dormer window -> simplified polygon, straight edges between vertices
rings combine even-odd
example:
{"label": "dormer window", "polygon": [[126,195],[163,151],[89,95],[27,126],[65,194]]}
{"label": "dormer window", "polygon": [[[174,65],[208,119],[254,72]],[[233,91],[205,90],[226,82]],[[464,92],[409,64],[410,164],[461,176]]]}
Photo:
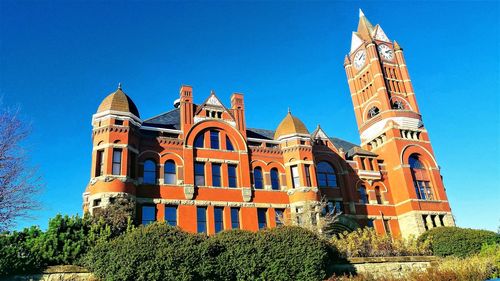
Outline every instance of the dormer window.
{"label": "dormer window", "polygon": [[380,110],[376,107],[375,106],[371,108],[368,112],[368,117],[371,118],[372,118],[379,114]]}

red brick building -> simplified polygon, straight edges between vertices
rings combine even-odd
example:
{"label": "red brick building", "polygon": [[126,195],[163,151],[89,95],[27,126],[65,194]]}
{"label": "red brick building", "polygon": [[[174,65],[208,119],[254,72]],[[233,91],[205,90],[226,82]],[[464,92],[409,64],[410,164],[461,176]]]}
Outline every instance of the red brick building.
{"label": "red brick building", "polygon": [[[353,32],[351,50],[345,58],[344,63],[361,140],[360,146],[329,136],[319,126],[312,132],[290,111],[276,128],[258,129],[247,127],[245,120],[246,110],[243,95],[238,93],[232,95],[228,108],[212,92],[202,104],[193,104],[193,89],[189,86],[182,86],[173,110],[143,120],[132,100],[120,88],[103,100],[92,120],[93,130],[93,147],[91,180],[83,195],[83,209],[90,212],[107,205],[118,197],[132,198],[137,207],[137,220],[146,223],[153,221],[166,221],[188,231],[214,233],[224,229],[240,228],[254,230],[264,227],[274,227],[280,222],[275,218],[282,214],[300,213],[305,205],[326,198],[329,210],[342,211],[344,218],[363,226],[373,226],[379,233],[390,232],[395,236],[417,234],[433,227],[454,225],[452,214],[427,131],[422,121],[402,50],[396,41],[390,41],[379,24],[374,27],[361,12],[357,32]],[[257,113],[257,109],[248,108],[249,113]]]}

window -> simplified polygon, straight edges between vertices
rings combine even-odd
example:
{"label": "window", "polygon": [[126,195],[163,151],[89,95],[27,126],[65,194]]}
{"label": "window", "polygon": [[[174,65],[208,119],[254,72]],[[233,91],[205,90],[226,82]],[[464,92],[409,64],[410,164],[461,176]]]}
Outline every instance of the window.
{"label": "window", "polygon": [[258,214],[258,223],[259,229],[262,229],[267,227],[267,209],[262,208],[258,208],[257,210]]}
{"label": "window", "polygon": [[195,139],[194,143],[194,147],[197,148],[203,148],[204,146],[204,133],[200,133]]}
{"label": "window", "polygon": [[310,168],[310,167],[311,166],[306,164],[305,167],[305,174],[306,182],[306,186],[311,186]]}
{"label": "window", "polygon": [[363,186],[362,185],[359,189],[360,200],[361,200],[363,204],[367,204],[368,202],[368,197],[366,192],[366,188]]}
{"label": "window", "polygon": [[398,100],[394,102],[392,106],[393,109],[399,110],[403,110],[405,109],[404,106],[403,102]]}
{"label": "window", "polygon": [[113,151],[113,155],[112,170],[112,174],[115,175],[121,175],[121,165],[122,153],[122,149],[118,149],[114,148]]}
{"label": "window", "polygon": [[323,214],[328,214],[332,215],[334,214],[343,212],[343,203],[340,201],[328,201],[323,212]]}
{"label": "window", "polygon": [[206,233],[207,231],[207,227],[206,214],[207,208],[205,207],[197,207],[197,232],[200,233]]}
{"label": "window", "polygon": [[101,199],[95,199],[93,202],[93,207],[99,207],[101,204]]}
{"label": "window", "polygon": [[420,161],[416,155],[411,155],[409,158],[409,162],[410,168],[415,169],[425,169],[423,164]]}
{"label": "window", "polygon": [[276,222],[276,226],[280,226],[283,225],[284,215],[284,209],[275,209],[275,216]]}
{"label": "window", "polygon": [[123,125],[124,123],[124,121],[122,120],[115,120],[115,125]]}
{"label": "window", "polygon": [[229,164],[228,167],[228,183],[229,187],[237,187],[237,166],[232,164]]}
{"label": "window", "polygon": [[222,207],[215,207],[214,210],[215,231],[217,233],[223,230],[224,230],[224,220],[223,222],[224,208]]}
{"label": "window", "polygon": [[368,117],[371,118],[372,118],[379,114],[380,110],[376,107],[372,107],[368,112]]}
{"label": "window", "polygon": [[272,168],[271,171],[270,175],[271,177],[271,186],[273,190],[279,190],[280,188],[280,183],[278,170],[276,168]]}
{"label": "window", "polygon": [[375,188],[375,192],[377,203],[378,204],[382,204],[382,202],[383,204],[381,195],[380,191],[380,188],[378,187]]}
{"label": "window", "polygon": [[291,166],[292,183],[292,187],[295,188],[300,187],[300,180],[298,171],[298,167],[296,166]]}
{"label": "window", "polygon": [[156,176],[156,163],[152,160],[146,160],[144,163],[144,170],[143,179],[143,183],[148,184],[156,184],[157,181]]}
{"label": "window", "polygon": [[156,221],[156,208],[157,207],[153,206],[145,205],[147,206],[142,206],[142,217],[141,222],[144,226],[145,225],[155,222],[153,221]]}
{"label": "window", "polygon": [[104,150],[99,150],[97,151],[96,160],[96,166],[95,175],[96,177],[101,176],[104,174]]}
{"label": "window", "polygon": [[226,149],[229,151],[234,151],[234,148],[229,138],[229,137],[226,136]]}
{"label": "window", "polygon": [[130,152],[129,154],[130,158],[130,164],[128,168],[129,170],[129,174],[131,178],[135,179],[136,177],[137,161],[137,157],[135,153],[134,152]]}
{"label": "window", "polygon": [[239,218],[240,208],[234,207],[232,208],[231,209],[231,223],[232,229],[239,229],[240,227]]}
{"label": "window", "polygon": [[415,180],[414,183],[417,196],[418,199],[425,200],[433,200],[433,195],[431,187],[429,182],[427,181],[423,181]]}
{"label": "window", "polygon": [[219,132],[217,131],[210,131],[210,147],[213,149],[218,149],[220,148],[219,141]]}
{"label": "window", "polygon": [[205,186],[205,163],[201,162],[196,162],[195,165],[195,185],[198,186]]}
{"label": "window", "polygon": [[164,169],[164,183],[167,184],[176,184],[176,165],[174,161],[172,160],[168,160],[165,162]]}
{"label": "window", "polygon": [[388,219],[384,219],[383,221],[384,225],[384,228],[387,235],[390,235],[391,234],[391,230],[389,221]]}
{"label": "window", "polygon": [[220,187],[221,185],[221,164],[217,163],[212,163],[212,186],[216,187]]}
{"label": "window", "polygon": [[260,167],[256,167],[253,172],[254,188],[257,189],[262,189],[263,187],[263,179],[262,170]]}
{"label": "window", "polygon": [[166,207],[165,205],[165,212],[164,217],[165,215],[165,220],[169,225],[173,226],[177,226],[177,206],[172,206],[167,205]]}
{"label": "window", "polygon": [[430,184],[429,177],[427,171],[417,155],[414,154],[409,157],[409,163],[413,180],[415,190],[417,198],[423,200],[434,200],[434,197],[431,185]]}
{"label": "window", "polygon": [[337,183],[336,172],[334,168],[327,162],[322,161],[324,162],[319,162],[317,166],[317,175],[318,183],[319,187],[337,187]]}

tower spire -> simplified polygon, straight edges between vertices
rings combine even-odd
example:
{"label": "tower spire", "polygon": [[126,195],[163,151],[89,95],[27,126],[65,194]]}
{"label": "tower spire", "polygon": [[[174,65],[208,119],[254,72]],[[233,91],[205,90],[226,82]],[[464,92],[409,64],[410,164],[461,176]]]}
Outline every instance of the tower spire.
{"label": "tower spire", "polygon": [[359,13],[359,21],[358,26],[357,33],[362,39],[367,40],[371,40],[373,34],[374,28],[373,26],[366,17],[362,10],[360,8]]}

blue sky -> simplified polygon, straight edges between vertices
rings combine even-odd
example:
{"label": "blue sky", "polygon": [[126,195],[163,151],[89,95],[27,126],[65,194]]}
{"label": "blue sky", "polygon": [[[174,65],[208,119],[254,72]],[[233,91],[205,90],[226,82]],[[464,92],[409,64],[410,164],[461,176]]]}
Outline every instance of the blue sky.
{"label": "blue sky", "polygon": [[91,137],[91,117],[104,97],[116,89],[118,82],[122,82],[124,91],[135,101],[143,119],[170,110],[182,83],[194,86],[194,102],[203,102],[213,88],[227,106],[232,92],[245,93],[246,119],[249,127],[275,129],[290,107],[295,115],[302,119],[311,132],[319,122],[329,135],[360,143],[342,60],[350,47],[351,32],[357,28],[359,7],[373,24],[380,23],[390,39],[396,39],[403,48],[424,121],[429,132],[458,226],[495,230],[500,226],[499,143],[499,96],[500,90],[499,25],[499,2],[353,2],[216,2],[26,1],[4,1],[0,2],[0,91],[4,106],[20,107],[23,119],[31,124],[32,133],[26,143],[30,153],[30,164],[38,167],[46,188],[39,198],[44,207],[34,213],[35,219],[19,221],[18,228],[34,224],[46,227],[48,219],[57,213],[70,214],[81,213],[81,195],[90,177]]}

